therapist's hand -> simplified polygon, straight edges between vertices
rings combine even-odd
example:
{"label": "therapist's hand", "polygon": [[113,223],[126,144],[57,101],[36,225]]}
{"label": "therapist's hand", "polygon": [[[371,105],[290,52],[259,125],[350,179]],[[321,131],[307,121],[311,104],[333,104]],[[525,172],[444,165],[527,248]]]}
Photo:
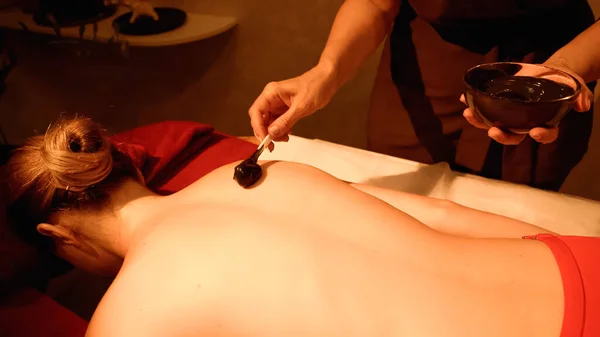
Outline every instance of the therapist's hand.
{"label": "therapist's hand", "polygon": [[327,105],[336,90],[332,78],[332,73],[324,67],[318,66],[297,77],[279,82],[272,82],[268,84],[249,109],[249,114],[255,137],[263,140],[269,133],[274,141],[287,141],[292,128],[298,120],[311,114]]}
{"label": "therapist's hand", "polygon": [[[518,135],[504,132],[496,127],[489,127],[477,118],[472,110],[468,107],[464,110],[463,115],[470,124],[478,128],[488,130],[488,136],[499,143],[506,145],[518,145],[524,139],[526,135]],[[572,105],[573,109],[579,112],[587,112],[590,108],[593,97],[593,93],[589,89],[581,77],[569,69],[563,66],[549,63],[545,63],[544,65],[558,69],[568,73],[575,77],[581,85],[581,89],[580,93],[576,98]],[[558,136],[558,126],[551,128],[534,128],[529,131],[529,136],[538,142],[545,144],[554,142]],[[467,105],[464,95],[461,94],[460,101]],[[519,75],[526,75],[533,76],[537,74],[523,74],[519,73]]]}

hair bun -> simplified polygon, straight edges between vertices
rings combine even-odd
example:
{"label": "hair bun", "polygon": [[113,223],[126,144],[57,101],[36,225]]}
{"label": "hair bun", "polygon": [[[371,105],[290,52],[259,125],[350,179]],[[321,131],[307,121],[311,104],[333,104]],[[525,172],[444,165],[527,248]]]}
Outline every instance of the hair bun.
{"label": "hair bun", "polygon": [[42,157],[53,177],[56,187],[74,191],[82,191],[91,186],[100,182],[109,176],[113,163],[112,159],[111,146],[100,126],[88,118],[74,116],[69,118],[63,117],[51,125],[46,132],[42,152]]}

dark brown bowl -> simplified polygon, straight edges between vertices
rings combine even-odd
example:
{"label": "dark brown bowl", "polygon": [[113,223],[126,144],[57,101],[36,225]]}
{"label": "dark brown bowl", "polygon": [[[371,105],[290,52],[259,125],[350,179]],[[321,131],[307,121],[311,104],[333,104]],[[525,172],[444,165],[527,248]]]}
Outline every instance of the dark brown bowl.
{"label": "dark brown bowl", "polygon": [[490,127],[494,126],[506,131],[519,134],[527,134],[532,128],[556,126],[569,111],[572,103],[581,90],[581,85],[578,80],[569,74],[560,70],[541,65],[511,62],[498,62],[478,65],[466,71],[464,81],[466,87],[465,96],[468,105],[479,119]]}

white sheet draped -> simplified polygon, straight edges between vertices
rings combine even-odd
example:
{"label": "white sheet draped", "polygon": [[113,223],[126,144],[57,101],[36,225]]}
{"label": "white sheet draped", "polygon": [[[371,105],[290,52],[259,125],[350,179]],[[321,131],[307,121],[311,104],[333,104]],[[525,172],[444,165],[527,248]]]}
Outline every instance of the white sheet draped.
{"label": "white sheet draped", "polygon": [[551,231],[566,235],[600,236],[600,202],[585,199],[558,193],[544,191],[525,186],[452,172],[447,164],[428,165],[319,140],[313,140],[291,135],[289,143],[276,143],[275,151],[262,153],[261,160],[283,160],[307,164],[318,168],[340,179],[352,182],[365,183],[407,192],[450,200],[469,207],[498,214],[525,221]]}

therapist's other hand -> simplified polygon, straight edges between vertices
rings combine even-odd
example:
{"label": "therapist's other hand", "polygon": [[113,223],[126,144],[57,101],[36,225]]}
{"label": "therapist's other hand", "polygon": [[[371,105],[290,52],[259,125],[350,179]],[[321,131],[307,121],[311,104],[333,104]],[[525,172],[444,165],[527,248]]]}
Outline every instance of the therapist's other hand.
{"label": "therapist's other hand", "polygon": [[263,140],[269,133],[274,141],[287,141],[292,128],[298,120],[311,114],[327,105],[335,91],[332,79],[331,72],[323,67],[317,66],[299,76],[286,80],[267,84],[262,92],[249,109],[249,114],[255,137]]}
{"label": "therapist's other hand", "polygon": [[[464,118],[472,125],[478,128],[488,130],[488,136],[497,142],[506,145],[518,145],[527,135],[519,135],[505,132],[496,127],[488,127],[485,123],[481,122],[468,106],[463,113]],[[581,77],[569,69],[563,66],[549,63],[545,63],[544,65],[564,71],[575,77],[581,85],[581,90],[572,105],[572,109],[581,112],[587,112],[591,107],[591,103],[593,98],[593,94],[589,89]],[[554,142],[558,137],[559,131],[557,126],[550,128],[542,128],[540,127],[531,129],[529,133],[530,137],[540,143],[546,144]],[[467,105],[464,95],[461,95],[460,100],[463,104]],[[519,75],[533,76],[539,74],[525,74],[519,73]],[[548,79],[552,79],[551,75]]]}

